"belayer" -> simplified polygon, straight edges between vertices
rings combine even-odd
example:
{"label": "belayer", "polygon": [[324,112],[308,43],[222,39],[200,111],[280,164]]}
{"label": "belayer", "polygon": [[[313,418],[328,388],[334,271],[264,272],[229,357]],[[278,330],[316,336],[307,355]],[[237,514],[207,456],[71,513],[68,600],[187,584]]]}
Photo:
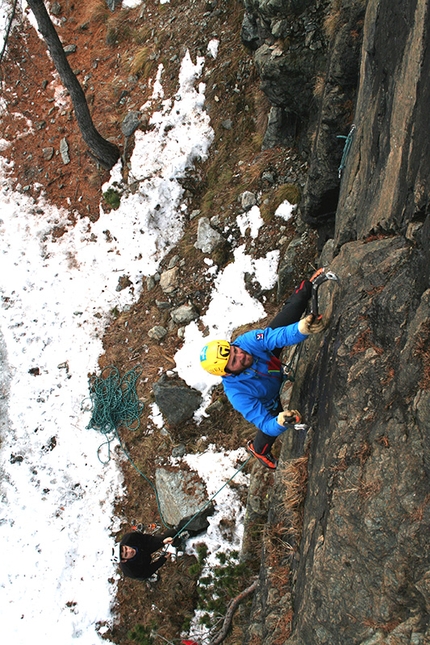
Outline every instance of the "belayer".
{"label": "belayer", "polygon": [[[164,565],[171,555],[167,550],[170,545],[176,548],[183,547],[185,539],[196,536],[210,526],[206,516],[214,511],[211,506],[205,512],[197,514],[191,518],[187,517],[182,519],[177,526],[160,535],[155,535],[144,533],[139,529],[126,533],[121,540],[119,545],[120,567],[125,577],[142,580],[149,579]],[[158,558],[153,559],[153,554],[163,549]]]}
{"label": "belayer", "polygon": [[284,377],[279,357],[283,347],[300,343],[310,334],[321,332],[325,328],[321,315],[310,314],[301,319],[311,298],[315,303],[318,287],[327,280],[338,280],[333,272],[320,267],[309,280],[303,280],[286,302],[267,328],[254,330],[242,334],[231,343],[226,340],[213,340],[206,344],[201,351],[200,360],[202,366],[207,372],[221,377],[225,392],[233,407],[258,428],[255,438],[247,444],[248,451],[270,469],[276,469],[277,461],[270,452],[276,437],[281,434],[293,423],[299,423],[301,419],[300,414],[295,410],[283,410],[280,399],[280,392]]}

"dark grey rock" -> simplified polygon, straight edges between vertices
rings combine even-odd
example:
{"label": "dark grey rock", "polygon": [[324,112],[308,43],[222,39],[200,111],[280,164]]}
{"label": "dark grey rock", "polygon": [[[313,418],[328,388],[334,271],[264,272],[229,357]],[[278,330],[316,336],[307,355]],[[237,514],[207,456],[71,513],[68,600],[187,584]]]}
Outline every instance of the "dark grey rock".
{"label": "dark grey rock", "polygon": [[244,211],[248,211],[254,206],[257,204],[257,200],[256,196],[253,192],[249,191],[244,191],[241,196],[241,206]]}
{"label": "dark grey rock", "polygon": [[155,303],[158,309],[163,310],[171,308],[171,303],[167,301],[161,301],[157,299],[156,298]]}
{"label": "dark grey rock", "polygon": [[[382,0],[376,3],[352,1],[342,5],[329,53],[308,182],[301,207],[306,217],[314,215],[318,228],[331,217],[334,237],[325,244],[320,264],[328,265],[341,277],[337,285],[326,283],[320,288],[319,303],[329,322],[325,333],[311,337],[304,343],[289,406],[300,410],[309,429],[304,444],[308,460],[306,488],[298,533],[289,532],[290,520],[282,501],[288,490],[288,478],[283,469],[290,456],[285,448],[291,434],[285,434],[268,517],[268,534],[283,525],[285,545],[276,567],[272,567],[273,542],[262,546],[260,588],[255,599],[245,644],[256,634],[263,645],[285,642],[289,645],[389,645],[394,642],[423,645],[429,641],[430,554],[429,550],[430,396],[429,356],[430,338],[430,204],[428,131],[430,53],[428,28],[429,7],[410,0]],[[352,122],[357,126],[339,188],[333,178],[336,173],[336,134],[347,134]],[[276,615],[285,616],[294,613],[290,635],[276,632]],[[291,586],[285,585],[279,595],[279,566],[291,574]],[[320,40],[309,19],[303,33],[313,44]],[[359,88],[353,83],[361,55]]]}
{"label": "dark grey rock", "polygon": [[77,50],[77,46],[74,44],[70,45],[68,45],[64,47],[64,52],[66,55],[67,56],[76,52]]}
{"label": "dark grey rock", "polygon": [[297,281],[296,260],[297,256],[300,252],[303,242],[301,238],[296,238],[290,242],[285,253],[281,259],[279,265],[277,287],[277,299],[279,303],[286,298],[292,292]]}
{"label": "dark grey rock", "polygon": [[148,335],[151,339],[155,340],[160,341],[164,339],[168,332],[167,331],[164,327],[160,325],[156,325],[148,331]]}
{"label": "dark grey rock", "polygon": [[43,154],[43,158],[48,161],[51,160],[54,154],[54,148],[52,147],[45,147],[47,148],[43,148],[42,152]]}
{"label": "dark grey rock", "polygon": [[258,28],[256,18],[251,14],[245,11],[244,17],[242,22],[241,33],[241,38],[243,43],[248,47],[253,50],[257,49],[257,47],[261,45],[261,42]]}
{"label": "dark grey rock", "polygon": [[184,304],[172,310],[171,314],[173,321],[177,324],[181,325],[185,325],[198,318],[199,314],[195,308],[192,304]]}
{"label": "dark grey rock", "polygon": [[272,106],[269,112],[268,121],[262,144],[262,149],[264,150],[279,146],[283,146],[292,145],[295,139],[296,133],[297,118],[295,114],[291,113],[283,107]]}
{"label": "dark grey rock", "polygon": [[124,118],[121,124],[121,130],[124,136],[127,137],[131,136],[139,127],[141,122],[140,120],[141,114],[139,111],[133,111],[128,113]]}
{"label": "dark grey rock", "polygon": [[178,444],[180,445],[176,446],[172,449],[172,457],[175,458],[179,458],[183,457],[186,453],[186,446],[183,444]]}
{"label": "dark grey rock", "polygon": [[57,2],[53,2],[50,6],[50,12],[55,16],[57,16],[61,14],[62,10],[61,4]]}
{"label": "dark grey rock", "polygon": [[169,425],[176,426],[192,418],[194,413],[200,406],[202,402],[202,396],[198,391],[183,384],[167,383],[165,379],[161,379],[160,381],[154,384],[153,389],[156,402],[166,421]]}
{"label": "dark grey rock", "polygon": [[147,277],[146,278],[146,287],[148,291],[150,291],[155,288],[156,284],[156,282],[153,276],[149,276]]}
{"label": "dark grey rock", "polygon": [[106,4],[110,10],[111,11],[113,12],[116,8],[116,7],[121,5],[122,4],[122,0],[106,0]]}

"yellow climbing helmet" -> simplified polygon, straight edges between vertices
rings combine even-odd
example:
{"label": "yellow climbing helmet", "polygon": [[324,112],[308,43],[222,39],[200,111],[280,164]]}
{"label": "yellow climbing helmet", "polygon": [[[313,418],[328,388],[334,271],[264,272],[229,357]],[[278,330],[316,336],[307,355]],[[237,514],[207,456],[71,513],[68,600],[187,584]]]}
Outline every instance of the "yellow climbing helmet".
{"label": "yellow climbing helmet", "polygon": [[218,376],[223,376],[227,374],[225,370],[230,354],[230,343],[225,340],[214,340],[205,345],[202,349],[200,355],[200,362],[203,369],[212,374]]}

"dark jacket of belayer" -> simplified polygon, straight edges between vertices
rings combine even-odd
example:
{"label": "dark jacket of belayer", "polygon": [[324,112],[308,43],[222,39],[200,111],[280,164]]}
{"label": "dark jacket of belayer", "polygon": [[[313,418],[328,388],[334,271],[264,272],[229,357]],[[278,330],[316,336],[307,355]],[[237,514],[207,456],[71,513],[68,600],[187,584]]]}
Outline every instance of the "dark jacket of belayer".
{"label": "dark jacket of belayer", "polygon": [[164,554],[152,562],[151,555],[164,546],[163,540],[165,536],[158,536],[146,534],[136,531],[125,534],[121,541],[120,548],[125,545],[136,549],[137,553],[133,558],[126,561],[120,561],[120,566],[124,575],[134,579],[146,579],[150,577],[168,560]]}

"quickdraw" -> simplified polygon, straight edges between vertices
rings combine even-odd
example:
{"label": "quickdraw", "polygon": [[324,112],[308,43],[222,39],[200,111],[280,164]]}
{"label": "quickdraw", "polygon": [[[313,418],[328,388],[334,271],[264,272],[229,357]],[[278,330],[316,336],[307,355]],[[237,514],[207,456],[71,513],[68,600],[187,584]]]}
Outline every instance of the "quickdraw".
{"label": "quickdraw", "polygon": [[346,165],[346,160],[350,149],[352,144],[353,135],[356,128],[355,124],[353,124],[348,135],[347,136],[341,135],[337,135],[337,137],[345,140],[343,152],[338,170],[338,175],[339,179],[341,179],[343,171]]}
{"label": "quickdraw", "polygon": [[319,276],[323,279],[315,281],[312,285],[311,305],[310,309],[311,314],[316,318],[317,318],[319,314],[318,305],[318,289],[324,282],[328,280],[339,281],[339,280],[335,273],[331,271],[327,271]]}

